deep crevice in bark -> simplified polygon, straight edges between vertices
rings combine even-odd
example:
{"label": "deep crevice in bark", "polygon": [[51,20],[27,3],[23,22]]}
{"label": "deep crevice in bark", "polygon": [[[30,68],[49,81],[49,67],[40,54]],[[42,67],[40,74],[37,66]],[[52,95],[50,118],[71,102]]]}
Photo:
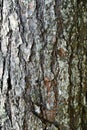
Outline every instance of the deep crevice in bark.
{"label": "deep crevice in bark", "polygon": [[6,113],[9,118],[10,124],[11,122],[11,128],[12,126],[12,119],[11,106],[9,96],[9,92],[8,90],[6,97],[7,95],[5,106]]}
{"label": "deep crevice in bark", "polygon": [[69,92],[68,104],[68,108],[70,120],[70,125],[69,123],[70,127],[71,130],[75,130],[74,122],[75,118],[74,120],[74,114],[73,101],[74,100],[72,96],[72,90],[73,86],[71,76],[72,78],[72,68],[73,54],[73,50],[71,46],[71,52],[68,64],[69,64],[69,70],[68,68],[69,78],[69,89],[68,94]]}
{"label": "deep crevice in bark", "polygon": [[5,70],[5,66],[6,62],[4,57],[3,62],[3,70],[1,83],[1,93],[3,89],[3,78]]}

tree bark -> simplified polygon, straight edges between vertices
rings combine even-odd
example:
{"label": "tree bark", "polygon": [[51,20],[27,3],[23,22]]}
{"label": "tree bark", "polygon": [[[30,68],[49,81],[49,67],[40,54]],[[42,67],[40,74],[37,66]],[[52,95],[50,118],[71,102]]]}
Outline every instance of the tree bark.
{"label": "tree bark", "polygon": [[1,9],[0,20],[0,130],[64,130],[87,130],[87,12],[87,5],[86,0],[29,0],[0,0]]}

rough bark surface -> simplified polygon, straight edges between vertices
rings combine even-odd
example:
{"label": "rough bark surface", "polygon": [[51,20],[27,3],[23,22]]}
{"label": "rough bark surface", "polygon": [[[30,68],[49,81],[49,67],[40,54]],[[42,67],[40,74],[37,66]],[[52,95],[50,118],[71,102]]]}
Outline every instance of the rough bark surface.
{"label": "rough bark surface", "polygon": [[0,14],[0,130],[87,130],[87,4],[86,0],[0,0],[0,5],[1,9]]}

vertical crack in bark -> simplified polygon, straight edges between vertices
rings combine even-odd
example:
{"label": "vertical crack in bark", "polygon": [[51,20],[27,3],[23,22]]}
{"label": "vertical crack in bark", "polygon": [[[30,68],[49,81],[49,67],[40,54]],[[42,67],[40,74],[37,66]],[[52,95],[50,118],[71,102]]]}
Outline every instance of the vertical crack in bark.
{"label": "vertical crack in bark", "polygon": [[13,9],[16,11],[16,12],[18,16],[19,20],[18,24],[19,30],[19,31],[23,44],[26,44],[27,47],[28,44],[26,40],[24,35],[24,31],[25,29],[24,24],[22,20],[21,7],[19,1],[20,0],[15,0],[15,4],[16,8]]}
{"label": "vertical crack in bark", "polygon": [[[60,64],[56,61],[58,60],[57,57],[57,53],[58,49],[57,48],[58,42],[58,38],[60,38],[60,31],[59,27],[60,29],[58,22],[57,23],[57,27],[56,34],[56,38],[53,46],[53,50],[51,56],[51,60],[52,58],[51,63],[51,72],[55,75],[54,77],[57,78],[59,72],[59,68],[58,71],[57,71],[56,72],[56,74],[53,73],[55,73],[53,70],[55,62],[57,62],[58,65],[59,65]],[[59,9],[60,3],[60,1],[55,0],[55,4],[54,8],[56,20],[61,20],[61,16],[60,18],[61,14]],[[59,67],[57,66],[56,70],[58,69],[57,68]],[[61,29],[62,31],[62,28]],[[57,80],[57,79],[56,78],[56,80]]]}
{"label": "vertical crack in bark", "polygon": [[[47,44],[47,42],[45,38],[45,34],[46,36],[45,32],[46,32],[44,28],[44,23],[43,14],[44,12],[43,11],[44,1],[36,0],[36,18],[38,22],[38,27],[40,30],[41,34],[40,35],[40,39],[41,39],[43,43],[42,48],[40,51],[40,63],[42,71],[42,79],[44,79],[44,70],[43,66],[44,62],[44,51]],[[43,5],[43,6],[42,7],[42,5]]]}
{"label": "vertical crack in bark", "polygon": [[68,101],[68,109],[70,121],[69,125],[70,125],[71,130],[74,130],[75,129],[74,124],[74,114],[73,103],[72,90],[73,86],[72,81],[72,68],[73,54],[73,50],[71,47],[71,52],[68,64],[69,66],[68,70],[69,76],[69,87],[68,92],[69,96]]}
{"label": "vertical crack in bark", "polygon": [[[55,110],[56,108],[56,112],[57,114],[58,101],[58,93],[57,82],[57,78],[59,73],[59,69],[56,68],[56,72],[53,71],[54,65],[56,61],[57,63],[57,54],[56,50],[57,46],[57,40],[54,44],[51,58],[51,64],[50,69],[51,67],[51,71],[54,75],[54,78],[52,82],[52,85],[55,96],[54,107]],[[58,67],[58,66],[57,65],[57,67]]]}
{"label": "vertical crack in bark", "polygon": [[10,60],[11,56],[11,44],[12,36],[12,32],[13,32],[10,25],[10,20],[8,18],[9,22],[9,31],[7,35],[8,36],[8,40],[7,53],[9,57],[8,70],[8,77],[7,81],[8,85],[8,91],[12,89],[11,80],[10,72],[11,70]]}
{"label": "vertical crack in bark", "polygon": [[3,89],[3,81],[5,69],[5,65],[6,63],[5,58],[3,58],[3,70],[1,82],[1,93]]}
{"label": "vertical crack in bark", "polygon": [[43,16],[44,12],[43,5],[44,7],[44,1],[42,0],[43,1],[37,0],[36,1],[36,18],[38,22],[38,27],[41,33],[40,36],[41,40],[44,42],[44,46],[46,46],[46,44],[44,36],[45,29],[44,28],[44,20]]}
{"label": "vertical crack in bark", "polygon": [[44,8],[44,1],[42,0],[43,1],[37,0],[36,1],[36,19],[38,20],[38,24],[41,32],[41,37],[43,38],[43,42],[44,40],[43,33],[45,32],[44,27],[44,18],[43,17],[44,11],[43,6]]}
{"label": "vertical crack in bark", "polygon": [[7,78],[8,86],[8,90],[9,92],[12,88],[11,82],[10,71],[8,74],[8,80]]}
{"label": "vertical crack in bark", "polygon": [[1,36],[1,31],[3,18],[3,0],[1,0],[0,7],[0,51],[1,49],[1,39],[2,41]]}
{"label": "vertical crack in bark", "polygon": [[[85,64],[83,61],[85,53],[84,54],[85,51],[83,46],[84,46],[85,35],[86,31],[83,35],[83,29],[85,32],[84,28],[85,24],[83,18],[83,10],[82,12],[83,8],[84,6],[85,8],[84,1],[81,2],[80,0],[79,4],[77,3],[78,10],[77,11],[78,20],[77,25],[77,33],[78,31],[77,40],[77,44],[78,42],[77,49],[78,63],[78,68],[80,81],[79,86],[78,101],[79,109],[79,113],[78,114],[80,115],[81,119],[81,124],[80,124],[82,129],[87,129],[86,123],[87,125],[87,119],[85,115],[86,113],[85,109],[83,105],[83,99],[82,95],[84,94],[83,91],[83,83],[84,85],[83,80],[83,62]],[[80,23],[79,21],[80,19]]]}
{"label": "vertical crack in bark", "polygon": [[[0,7],[1,7],[0,12],[1,17],[0,21],[2,24],[3,18],[3,1],[5,0],[1,0]],[[0,26],[1,26],[1,25],[0,24]]]}
{"label": "vertical crack in bark", "polygon": [[[42,95],[41,86],[41,81],[38,82],[39,87],[39,91],[40,101],[41,104],[45,104],[44,103]],[[43,116],[43,105],[40,106],[41,115]]]}
{"label": "vertical crack in bark", "polygon": [[33,44],[32,42],[31,50],[29,51],[31,51],[28,62],[32,62],[33,58],[35,55],[35,47],[36,45],[34,39],[33,40]]}
{"label": "vertical crack in bark", "polygon": [[[51,71],[54,74],[54,78],[52,82],[52,87],[53,87],[54,95],[55,95],[55,101],[54,101],[54,109],[56,111],[56,115],[57,115],[57,107],[58,107],[58,88],[57,88],[57,78],[59,73],[59,69],[56,68],[56,72],[54,71],[54,68],[55,66],[54,66],[56,61],[57,62],[57,65],[58,65],[58,62],[57,62],[57,43],[58,43],[58,40],[56,39],[56,42],[54,43],[53,50],[51,55],[51,65],[50,68],[51,68]],[[57,33],[56,33],[56,38],[57,38]],[[58,31],[58,30],[57,30]],[[58,66],[57,67],[58,67]]]}
{"label": "vertical crack in bark", "polygon": [[57,40],[59,38],[63,38],[63,22],[61,13],[60,9],[61,1],[59,0],[55,0],[55,6],[54,11],[55,9],[55,15],[57,19]]}
{"label": "vertical crack in bark", "polygon": [[9,28],[9,31],[6,36],[8,37],[8,41],[7,50],[7,57],[9,58],[8,61],[8,74],[7,85],[8,85],[6,98],[5,107],[6,112],[9,118],[9,120],[11,124],[12,127],[12,119],[11,106],[9,96],[9,92],[12,88],[11,79],[11,74],[10,76],[11,70],[11,64],[10,66],[11,62],[10,60],[11,56],[11,48],[12,34],[13,32],[10,25],[10,21],[8,18],[9,23],[8,21],[9,26],[8,24]]}
{"label": "vertical crack in bark", "polygon": [[[82,104],[82,82],[83,82],[83,74],[82,74],[82,58],[83,56],[82,56],[79,54],[79,51],[82,51],[82,50],[80,50],[80,48],[78,47],[78,50],[77,51],[78,51],[78,59],[79,61],[78,61],[78,70],[79,70],[79,76],[80,76],[80,86],[79,86],[79,93],[78,94],[79,97],[78,97],[79,113],[81,117],[81,127],[82,127],[82,129],[84,129],[84,125],[85,125],[84,120],[82,119],[82,117],[84,113],[83,113],[83,104]],[[80,46],[80,45],[79,45]],[[80,57],[81,56],[81,57]]]}
{"label": "vertical crack in bark", "polygon": [[55,14],[58,20],[59,18],[60,20],[61,14],[59,9],[61,2],[61,0],[55,0]]}
{"label": "vertical crack in bark", "polygon": [[[73,57],[74,51],[73,53],[73,49],[72,45],[73,47],[72,43],[73,45],[71,38],[73,34],[72,31],[73,31],[74,23],[73,23],[70,28],[69,32],[69,36],[67,42],[67,49],[69,53],[70,56],[69,57],[68,64],[69,68],[68,66],[69,79],[69,83],[68,92],[69,96],[68,101],[68,106],[69,120],[69,125],[71,130],[75,130],[74,122],[75,118],[74,120],[74,114],[73,101],[74,100],[72,96],[73,83],[72,82],[72,65]],[[70,48],[71,50],[72,51],[69,50]]]}
{"label": "vertical crack in bark", "polygon": [[1,16],[1,21],[3,21],[3,1],[5,0],[1,0],[0,7],[1,7],[0,11],[2,12],[0,12]]}
{"label": "vertical crack in bark", "polygon": [[[43,43],[42,47],[40,51],[40,64],[42,72],[41,74],[42,74],[41,80],[44,80],[44,67],[43,69],[44,61],[44,51],[47,44],[45,37],[46,33],[45,35],[44,23],[43,14],[44,12],[43,11],[44,1],[36,0],[36,18],[38,22],[38,26],[40,30],[41,34],[40,35],[40,39],[41,39]],[[41,81],[39,81],[39,85],[38,83],[39,87],[39,89],[40,103],[43,104],[44,104],[43,98],[42,95],[41,85]],[[43,113],[43,106],[41,106],[40,109],[42,117],[44,116]]]}
{"label": "vertical crack in bark", "polygon": [[[0,52],[1,50],[1,36],[0,38]],[[1,30],[1,29],[0,28],[0,30]]]}
{"label": "vertical crack in bark", "polygon": [[84,42],[82,40],[82,35],[80,38],[80,34],[82,29],[80,28],[82,28],[81,23],[78,22],[79,20],[80,19],[83,24],[82,16],[82,12],[79,10],[82,10],[82,8],[80,8],[80,4],[81,3],[77,4],[78,9],[77,12],[78,20],[77,18],[77,33],[78,33],[76,37],[77,43],[77,49],[78,63],[78,68],[80,81],[79,86],[78,100],[79,109],[79,113],[81,117],[81,125],[82,123],[82,106],[83,108],[82,103],[82,85],[83,79],[82,68],[83,56],[82,51],[83,53],[83,48],[81,44],[83,44],[80,42]]}
{"label": "vertical crack in bark", "polygon": [[[55,62],[59,63],[57,61],[57,52],[58,38],[58,34],[59,36],[58,30],[59,32],[58,28],[58,24],[57,24],[56,37],[54,44],[53,42],[54,46],[53,44],[53,50],[51,54],[51,71],[54,75],[54,71],[53,70]],[[55,17],[57,17],[56,11],[57,13],[58,6],[56,2],[55,1],[55,5],[54,9],[55,13]],[[56,77],[58,75],[57,71],[56,73]],[[57,18],[57,19],[58,19],[59,18]],[[57,65],[57,67],[58,67],[58,66]]]}
{"label": "vertical crack in bark", "polygon": [[69,126],[70,124],[70,128],[71,130],[75,130],[74,121],[74,114],[73,103],[72,90],[73,86],[72,81],[71,77],[72,79],[72,66],[73,54],[73,50],[71,47],[71,52],[68,64],[69,66],[68,72],[69,74],[69,90],[68,88],[69,92],[68,90],[69,95],[68,102],[68,108],[69,114],[70,122]]}

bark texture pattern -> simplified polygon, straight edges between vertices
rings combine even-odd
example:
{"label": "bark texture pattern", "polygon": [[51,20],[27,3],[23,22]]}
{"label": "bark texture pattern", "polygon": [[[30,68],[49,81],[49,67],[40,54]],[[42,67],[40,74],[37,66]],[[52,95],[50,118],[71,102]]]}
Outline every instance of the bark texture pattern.
{"label": "bark texture pattern", "polygon": [[3,130],[66,130],[87,130],[87,4],[86,0],[36,0],[0,0],[1,11],[0,12],[0,129]]}

